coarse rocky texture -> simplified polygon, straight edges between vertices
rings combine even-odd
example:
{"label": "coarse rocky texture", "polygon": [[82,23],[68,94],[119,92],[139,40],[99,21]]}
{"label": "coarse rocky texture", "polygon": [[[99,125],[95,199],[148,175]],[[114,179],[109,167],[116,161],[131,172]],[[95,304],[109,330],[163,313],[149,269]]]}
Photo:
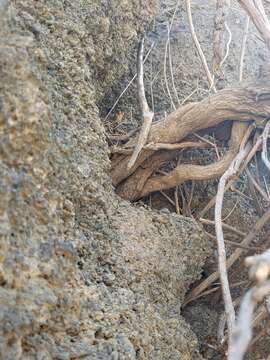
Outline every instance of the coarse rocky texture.
{"label": "coarse rocky texture", "polygon": [[7,360],[22,360],[129,359],[199,359],[196,338],[180,314],[181,302],[189,284],[198,277],[208,250],[208,242],[201,229],[193,220],[171,215],[165,212],[154,212],[143,206],[133,206],[117,198],[110,183],[108,152],[103,129],[99,116],[96,102],[128,67],[128,54],[142,30],[149,24],[154,15],[154,2],[132,1],[61,1],[53,0],[39,1],[21,0],[11,2],[0,0],[1,23],[0,82],[1,103],[0,112],[0,236],[0,358]]}
{"label": "coarse rocky texture", "polygon": [[[153,109],[155,114],[154,121],[162,119],[166,115],[173,111],[172,103],[168,93],[165,78],[175,107],[179,107],[179,103],[202,100],[209,94],[209,87],[204,69],[193,42],[188,23],[185,1],[165,0],[157,0],[158,6],[156,19],[148,34],[146,44],[145,54],[154,41],[154,46],[144,67],[145,77],[145,88],[149,106]],[[222,66],[222,71],[212,70],[213,50],[213,35],[216,10],[216,0],[192,0],[192,13],[195,30],[210,69],[215,76],[217,89],[233,86],[238,83],[239,73],[239,62],[241,51],[241,44],[246,22],[246,13],[239,5],[237,0],[232,0],[227,19],[228,26],[232,34],[228,57]],[[268,52],[263,42],[258,40],[258,35],[254,26],[251,22],[246,48],[246,55],[244,60],[243,81],[253,81],[261,75],[261,70],[268,56]],[[141,121],[136,94],[136,81],[129,88],[116,107],[112,117],[111,127],[116,126],[118,130],[140,126]],[[135,50],[130,71],[124,75],[114,86],[115,96],[106,96],[101,103],[104,114],[108,112],[115,99],[128,83],[136,71],[136,52]],[[172,23],[169,36],[170,48],[168,48],[168,27]],[[266,12],[270,13],[270,5],[265,2]],[[226,45],[229,38],[228,31],[225,35]],[[166,63],[165,61],[166,43],[167,44]],[[175,18],[172,17],[176,8]],[[111,90],[107,93],[111,95]]]}
{"label": "coarse rocky texture", "polygon": [[[241,45],[247,16],[236,0],[232,0],[227,21],[232,37],[229,54],[222,67],[222,72],[213,70],[212,66],[214,21],[216,6],[216,0],[192,0],[192,12],[195,29],[209,66],[218,81],[216,85],[218,89],[233,85],[238,82]],[[204,70],[199,57],[194,46],[188,26],[184,0],[178,2],[178,6],[169,37],[172,69],[175,86],[180,103],[200,100],[207,97],[209,88]],[[154,40],[155,45],[144,67],[146,95],[150,106],[155,112],[154,121],[162,119],[172,111],[172,106],[165,83],[164,69],[166,44],[168,39],[168,24],[171,23],[177,1],[173,0],[158,0],[159,9],[152,30],[147,36],[145,54]],[[220,345],[217,341],[216,331],[220,317],[223,311],[223,306],[221,294],[215,295],[211,294],[188,305],[184,312],[185,317],[198,337],[202,350],[208,349],[203,355],[208,359],[213,359],[218,356],[216,351],[210,345]],[[135,128],[140,128],[141,121],[136,94],[136,83],[134,82],[124,94],[107,122],[109,130],[116,133],[125,133]],[[252,229],[258,217],[253,201],[242,198],[231,191],[225,194],[223,215],[227,223],[245,232]],[[264,43],[258,39],[258,33],[251,22],[247,40],[246,53],[244,61],[243,81],[252,81],[265,78],[262,69],[269,55]],[[216,195],[217,181],[204,181],[195,183],[191,207],[195,214],[200,212],[212,197]],[[134,51],[133,64],[130,68],[130,72],[124,74],[120,81],[114,84],[114,96],[105,96],[101,103],[104,114],[107,114],[111,106],[130,80],[136,71],[136,55]],[[204,165],[211,163],[216,159],[215,150],[207,150],[197,149],[186,151],[182,158],[184,163],[193,163]],[[155,208],[167,207],[173,212],[176,207],[158,193],[154,193],[151,197],[144,200]],[[208,260],[204,272],[205,277],[217,270],[216,242],[212,240],[212,256]],[[221,145],[221,155],[227,150],[223,141],[228,139],[229,127],[225,125],[215,129],[215,137]],[[174,104],[178,106],[177,98],[173,87],[169,57],[167,52],[166,73],[168,84]],[[233,282],[238,282],[242,280],[241,276],[247,278],[247,271],[239,272],[239,263],[229,272],[235,274]],[[249,355],[251,359],[257,358],[262,359],[266,355],[255,345]],[[248,186],[247,180],[242,177],[238,185],[238,190],[245,191]],[[174,168],[177,161],[172,161],[167,165],[163,166],[162,170],[168,172]],[[174,188],[165,193],[174,200]],[[205,217],[214,220],[213,208]],[[228,254],[235,250],[234,246],[226,245]],[[270,5],[264,1],[266,12],[270,15]],[[265,347],[269,349],[269,341],[265,335]],[[228,30],[225,35],[225,43],[229,38]],[[213,227],[207,227],[208,232],[213,232]],[[187,183],[189,196],[191,186]],[[207,330],[203,329],[207,323]],[[239,242],[239,237],[234,240]]]}

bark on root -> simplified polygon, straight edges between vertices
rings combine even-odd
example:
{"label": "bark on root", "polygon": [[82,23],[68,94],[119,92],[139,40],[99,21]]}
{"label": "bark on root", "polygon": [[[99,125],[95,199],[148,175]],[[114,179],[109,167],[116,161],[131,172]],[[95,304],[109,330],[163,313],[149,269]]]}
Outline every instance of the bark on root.
{"label": "bark on root", "polygon": [[[225,172],[238,150],[247,124],[251,121],[261,125],[270,115],[270,87],[269,82],[261,82],[257,84],[251,84],[222,90],[200,102],[191,103],[180,108],[171,113],[167,118],[152,125],[148,138],[148,143],[161,143],[172,144],[179,143],[192,133],[220,124],[227,120],[234,121],[229,149],[226,155],[218,162],[205,166],[186,164],[180,165],[166,176],[152,176],[155,171],[165,162],[175,157],[178,152],[162,150],[158,151],[142,150],[136,162],[130,170],[127,166],[130,155],[115,155],[112,159],[112,180],[119,195],[132,201],[147,195],[154,191],[168,189],[189,180],[209,180],[220,176]],[[126,146],[131,147],[136,144],[136,138],[130,140]],[[243,121],[246,125],[238,124]]]}

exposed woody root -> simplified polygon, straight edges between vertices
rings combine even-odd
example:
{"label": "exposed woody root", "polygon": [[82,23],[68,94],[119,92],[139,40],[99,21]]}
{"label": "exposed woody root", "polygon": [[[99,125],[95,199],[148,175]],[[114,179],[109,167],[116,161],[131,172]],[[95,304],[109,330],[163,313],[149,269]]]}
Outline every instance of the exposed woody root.
{"label": "exposed woody root", "polygon": [[[270,86],[268,81],[258,83],[239,86],[222,90],[215,94],[211,95],[202,101],[191,103],[179,108],[162,120],[153,124],[150,129],[147,142],[143,147],[133,166],[129,169],[130,154],[115,154],[112,158],[112,180],[118,194],[122,197],[129,200],[136,200],[153,192],[171,188],[190,180],[210,180],[220,177],[226,170],[238,152],[241,141],[248,125],[252,122],[257,126],[264,126],[266,121],[270,116]],[[177,157],[177,143],[181,149],[181,143],[190,140],[190,136],[200,130],[210,128],[228,120],[233,121],[232,133],[228,151],[220,160],[212,164],[204,166],[189,164],[180,164],[171,172],[163,176],[154,176],[155,172],[167,161]],[[128,141],[124,148],[133,149],[137,142],[137,137]],[[162,143],[162,149],[154,145]],[[166,144],[168,144],[168,150],[164,150]]]}

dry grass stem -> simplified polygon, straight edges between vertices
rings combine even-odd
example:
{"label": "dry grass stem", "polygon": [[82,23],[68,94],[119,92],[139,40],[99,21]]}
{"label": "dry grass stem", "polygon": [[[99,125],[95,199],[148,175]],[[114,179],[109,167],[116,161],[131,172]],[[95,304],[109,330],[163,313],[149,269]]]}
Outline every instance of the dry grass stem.
{"label": "dry grass stem", "polygon": [[268,202],[268,203],[270,202],[270,198],[269,197],[266,193],[256,181],[253,176],[250,172],[248,168],[245,169],[247,170],[245,170],[251,182],[252,182],[254,186],[260,194],[264,200]]}
{"label": "dry grass stem", "polygon": [[[116,100],[114,104],[110,110],[107,114],[104,120],[106,121],[109,117],[119,102],[120,100],[137,77],[137,72],[132,78],[124,89],[120,94]],[[145,57],[143,61],[143,65],[145,63],[149,56],[151,52],[154,47],[155,43],[153,42]]]}
{"label": "dry grass stem", "polygon": [[[225,229],[235,233],[236,234],[243,237],[247,234],[227,224],[223,223],[222,222],[222,227]],[[209,225],[215,225],[215,222],[207,219],[201,218],[199,220],[202,224]]]}
{"label": "dry grass stem", "polygon": [[[259,232],[270,220],[270,209],[268,209],[265,213],[259,220],[252,228],[252,229],[245,238],[241,241],[240,245],[246,246],[250,245],[253,239],[257,236]],[[190,299],[195,297],[196,296],[197,296],[204,291],[214,282],[219,278],[219,272],[217,271],[213,273],[203,281],[195,288],[192,290],[186,298],[184,305],[187,305],[190,301]],[[243,254],[244,250],[239,248],[234,251],[232,255],[228,258],[227,263],[227,270],[237,261],[242,254]]]}

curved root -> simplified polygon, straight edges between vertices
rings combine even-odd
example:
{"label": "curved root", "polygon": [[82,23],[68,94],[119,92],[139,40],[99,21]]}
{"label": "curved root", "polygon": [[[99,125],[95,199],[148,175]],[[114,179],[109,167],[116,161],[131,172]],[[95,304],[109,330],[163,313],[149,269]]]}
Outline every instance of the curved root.
{"label": "curved root", "polygon": [[[141,168],[131,176],[117,188],[117,193],[123,198],[131,200],[135,200],[148,195],[153,192],[168,189],[179,185],[188,180],[211,180],[220,177],[226,170],[236,155],[248,125],[247,123],[235,122],[234,123],[232,130],[231,140],[229,149],[222,159],[212,164],[204,166],[188,164],[181,164],[167,175],[161,176],[150,177],[155,170],[156,166],[160,166],[161,162],[156,162],[152,160],[153,157],[148,160],[152,167]],[[166,161],[166,154],[170,154],[175,157],[176,154],[172,152],[163,152],[163,162]],[[169,156],[167,158],[168,161]]]}
{"label": "curved root", "polygon": [[[233,121],[233,126],[229,150],[221,160],[206,166],[187,164],[179,165],[166,176],[152,176],[155,171],[166,161],[175,157],[177,153],[176,151],[156,150],[147,149],[147,144],[140,154],[136,162],[129,170],[127,166],[130,158],[130,154],[114,155],[112,162],[112,168],[111,172],[113,183],[117,188],[117,193],[125,199],[136,200],[155,191],[168,189],[179,185],[188,180],[210,180],[221,176],[227,168],[237,153],[245,130],[251,120],[260,125],[270,114],[270,82],[262,82],[262,83],[222,90],[200,102],[192,103],[184,106],[170,114],[166,119],[152,125],[148,139],[148,144],[162,143],[164,148],[168,144],[176,144],[187,138],[190,134],[219,124],[227,120]],[[126,146],[134,146],[136,139],[131,139]]]}
{"label": "curved root", "polygon": [[[167,118],[152,125],[148,139],[148,143],[175,143],[179,142],[194,132],[222,123],[226,120],[248,121],[254,121],[259,124],[270,115],[270,82],[259,82],[261,83],[247,86],[240,86],[229,89],[224,89],[200,102],[190,103],[172,112]],[[145,185],[145,189],[141,194],[134,197],[142,196],[161,186],[162,189],[168,188],[169,184],[192,179],[202,180],[216,177],[222,174],[228,163],[235,155],[235,151],[230,150],[226,156],[221,161],[207,167],[203,167],[192,165],[181,166],[181,170],[177,169],[167,178],[161,177],[158,179],[149,179]],[[117,186],[131,175],[152,156],[154,152],[150,150],[143,150],[140,154],[136,162],[131,169],[126,168],[130,159],[130,155],[114,156],[112,160],[112,169],[111,173],[113,184]],[[136,139],[132,139],[127,145],[133,147],[136,143]]]}

